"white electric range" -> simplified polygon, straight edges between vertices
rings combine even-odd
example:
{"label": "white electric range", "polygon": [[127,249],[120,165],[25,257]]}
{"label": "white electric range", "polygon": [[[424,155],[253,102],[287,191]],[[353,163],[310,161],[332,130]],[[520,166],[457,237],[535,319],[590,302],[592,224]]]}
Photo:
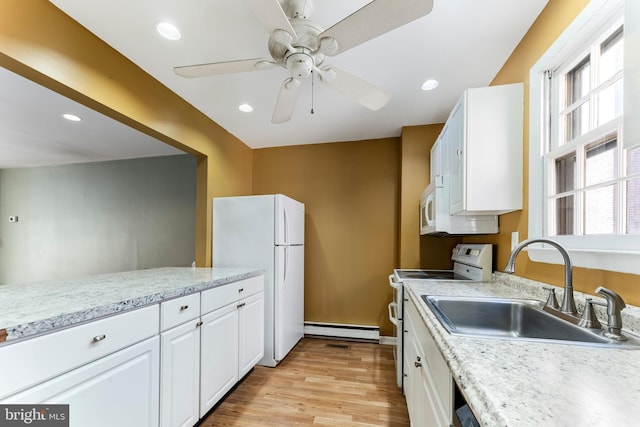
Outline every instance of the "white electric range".
{"label": "white electric range", "polygon": [[492,244],[458,244],[453,248],[451,258],[454,262],[453,270],[405,269],[395,269],[393,274],[389,276],[389,284],[394,290],[394,300],[390,303],[388,308],[390,321],[394,324],[396,342],[394,349],[398,387],[403,387],[403,365],[404,343],[403,332],[404,300],[404,290],[403,283],[411,281],[487,281],[491,280],[492,270]]}

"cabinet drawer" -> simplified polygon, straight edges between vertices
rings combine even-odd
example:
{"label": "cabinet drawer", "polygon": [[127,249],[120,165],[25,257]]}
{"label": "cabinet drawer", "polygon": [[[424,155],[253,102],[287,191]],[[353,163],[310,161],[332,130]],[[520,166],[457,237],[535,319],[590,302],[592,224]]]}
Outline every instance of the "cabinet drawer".
{"label": "cabinet drawer", "polygon": [[161,313],[161,332],[188,321],[197,318],[200,314],[200,292],[195,293],[167,301],[161,303],[160,309]]}
{"label": "cabinet drawer", "polygon": [[264,275],[250,278],[218,287],[202,292],[201,303],[201,313],[205,314],[219,308],[261,291],[264,289]]}
{"label": "cabinet drawer", "polygon": [[148,307],[105,318],[41,336],[0,347],[0,367],[2,367],[2,381],[0,381],[0,399],[104,356],[143,340],[159,333],[159,308],[157,304]]}

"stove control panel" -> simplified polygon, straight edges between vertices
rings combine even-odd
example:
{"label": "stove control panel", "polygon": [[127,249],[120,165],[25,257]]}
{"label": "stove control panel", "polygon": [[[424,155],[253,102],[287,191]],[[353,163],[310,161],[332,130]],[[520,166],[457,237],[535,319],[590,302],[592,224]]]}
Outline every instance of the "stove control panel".
{"label": "stove control panel", "polygon": [[458,244],[453,249],[451,258],[454,262],[458,262],[477,267],[491,271],[492,265],[492,244]]}

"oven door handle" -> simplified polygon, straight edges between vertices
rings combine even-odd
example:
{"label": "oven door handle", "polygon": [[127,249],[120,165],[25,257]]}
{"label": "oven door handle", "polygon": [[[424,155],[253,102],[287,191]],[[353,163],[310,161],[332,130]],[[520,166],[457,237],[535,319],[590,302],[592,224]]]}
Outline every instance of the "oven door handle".
{"label": "oven door handle", "polygon": [[389,283],[392,288],[397,289],[398,289],[398,281],[397,283],[393,274],[392,274],[388,277],[389,279]]}
{"label": "oven door handle", "polygon": [[399,323],[397,315],[397,304],[396,302],[392,302],[388,304],[389,320],[397,327]]}

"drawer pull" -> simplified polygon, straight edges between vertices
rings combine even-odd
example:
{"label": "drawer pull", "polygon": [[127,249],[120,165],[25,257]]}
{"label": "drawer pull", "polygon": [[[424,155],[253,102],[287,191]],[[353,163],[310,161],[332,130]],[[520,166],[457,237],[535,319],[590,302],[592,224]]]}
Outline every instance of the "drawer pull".
{"label": "drawer pull", "polygon": [[188,305],[184,305],[180,307],[180,311],[183,311],[188,309],[189,307]]}
{"label": "drawer pull", "polygon": [[244,291],[244,288],[239,288],[238,292],[240,293]]}
{"label": "drawer pull", "polygon": [[101,341],[107,338],[105,334],[102,335],[98,335],[93,337],[92,342],[96,343]]}
{"label": "drawer pull", "polygon": [[237,308],[241,308],[241,307],[245,306],[246,303],[244,302],[239,304],[238,303]]}
{"label": "drawer pull", "polygon": [[419,356],[416,357],[417,361],[414,362],[415,367],[420,367],[423,365],[419,362],[421,361],[421,357]]}

